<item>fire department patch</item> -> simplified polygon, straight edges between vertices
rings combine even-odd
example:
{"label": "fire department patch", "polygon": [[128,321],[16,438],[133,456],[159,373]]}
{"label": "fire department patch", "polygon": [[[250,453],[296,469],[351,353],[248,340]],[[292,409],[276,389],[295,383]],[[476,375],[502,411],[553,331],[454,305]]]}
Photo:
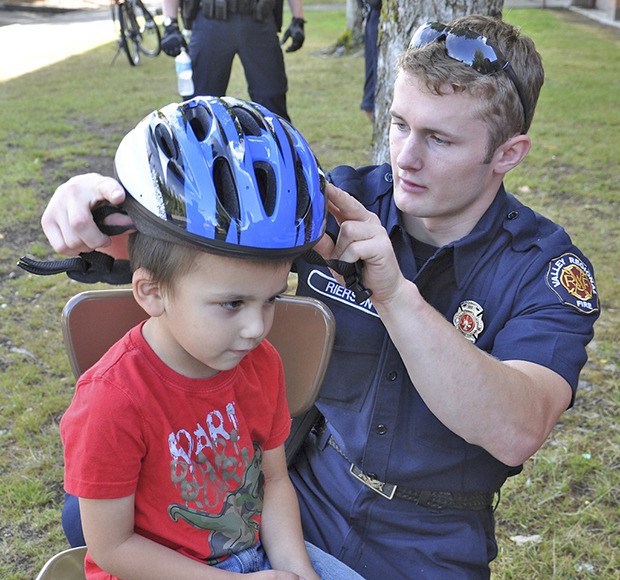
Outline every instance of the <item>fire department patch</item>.
{"label": "fire department patch", "polygon": [[483,308],[474,301],[468,300],[461,303],[453,318],[453,324],[463,335],[468,340],[474,343],[484,328],[484,324],[482,318]]}
{"label": "fire department patch", "polygon": [[563,304],[569,305],[582,312],[589,314],[599,310],[599,302],[595,282],[589,267],[578,257],[571,253],[566,253],[550,261],[546,278],[546,282]]}

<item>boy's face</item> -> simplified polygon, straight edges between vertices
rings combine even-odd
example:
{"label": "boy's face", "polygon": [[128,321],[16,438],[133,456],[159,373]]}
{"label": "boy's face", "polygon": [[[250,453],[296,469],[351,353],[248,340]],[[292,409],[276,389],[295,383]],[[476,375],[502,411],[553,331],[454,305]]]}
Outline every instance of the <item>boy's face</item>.
{"label": "boy's face", "polygon": [[421,232],[438,232],[455,240],[469,231],[488,207],[496,194],[501,179],[493,170],[493,163],[483,163],[487,154],[488,126],[476,116],[479,100],[466,93],[451,93],[439,96],[430,93],[411,75],[401,71],[396,80],[391,110],[390,143],[391,162],[393,173],[395,203],[403,214],[406,227],[409,233],[425,241],[433,241]]}
{"label": "boy's face", "polygon": [[183,375],[195,378],[204,378],[235,367],[243,358],[263,340],[271,328],[275,309],[275,298],[286,290],[291,262],[267,264],[200,253],[192,270],[175,281],[173,291],[163,295],[164,311],[162,315],[149,321],[152,325],[148,332],[147,338],[160,358],[169,366]]}

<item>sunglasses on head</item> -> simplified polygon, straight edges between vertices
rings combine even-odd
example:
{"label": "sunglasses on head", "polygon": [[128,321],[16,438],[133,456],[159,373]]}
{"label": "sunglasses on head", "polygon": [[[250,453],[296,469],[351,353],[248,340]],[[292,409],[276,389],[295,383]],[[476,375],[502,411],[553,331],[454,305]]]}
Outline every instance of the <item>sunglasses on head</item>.
{"label": "sunglasses on head", "polygon": [[444,41],[446,53],[449,57],[475,70],[481,74],[486,75],[501,71],[506,73],[516,88],[523,111],[524,117],[524,123],[527,123],[528,115],[528,109],[525,101],[523,88],[509,62],[498,49],[491,45],[485,37],[476,32],[464,28],[452,27],[436,22],[430,22],[420,26],[415,32],[409,44],[409,48],[421,48],[431,43]]}

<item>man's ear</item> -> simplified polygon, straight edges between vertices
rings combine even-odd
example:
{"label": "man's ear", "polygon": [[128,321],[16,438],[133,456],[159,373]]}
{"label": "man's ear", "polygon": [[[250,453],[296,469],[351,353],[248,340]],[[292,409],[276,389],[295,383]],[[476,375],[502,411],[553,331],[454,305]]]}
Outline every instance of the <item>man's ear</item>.
{"label": "man's ear", "polygon": [[133,294],[136,301],[145,311],[150,317],[157,317],[162,315],[164,311],[164,303],[161,285],[157,282],[153,281],[150,272],[143,268],[138,268],[133,272],[132,282]]}
{"label": "man's ear", "polygon": [[510,138],[499,147],[494,154],[494,166],[495,172],[503,175],[515,168],[525,158],[529,151],[531,146],[531,140],[527,135],[519,134]]}

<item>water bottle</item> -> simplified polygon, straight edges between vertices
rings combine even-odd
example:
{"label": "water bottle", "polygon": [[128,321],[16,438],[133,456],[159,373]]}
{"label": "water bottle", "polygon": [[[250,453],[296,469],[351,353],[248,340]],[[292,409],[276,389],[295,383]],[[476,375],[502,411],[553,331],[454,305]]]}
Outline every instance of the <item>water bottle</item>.
{"label": "water bottle", "polygon": [[175,67],[177,76],[178,94],[185,99],[190,98],[194,93],[194,85],[192,75],[192,64],[191,59],[187,51],[183,48],[180,53],[175,59]]}

